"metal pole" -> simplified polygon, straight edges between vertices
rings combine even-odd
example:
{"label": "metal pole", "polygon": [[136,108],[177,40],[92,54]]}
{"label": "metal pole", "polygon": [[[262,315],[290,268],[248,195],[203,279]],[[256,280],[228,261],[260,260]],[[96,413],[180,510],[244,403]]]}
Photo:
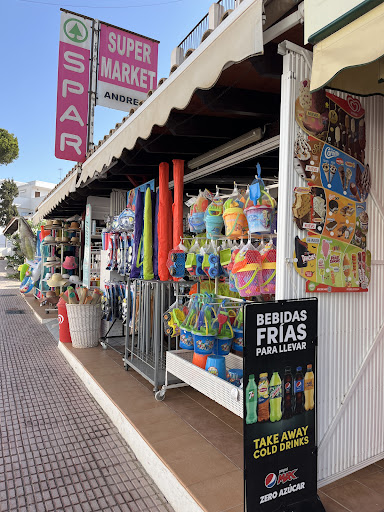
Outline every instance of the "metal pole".
{"label": "metal pole", "polygon": [[92,38],[91,55],[90,78],[89,100],[88,117],[88,127],[87,150],[88,151],[93,147],[94,125],[94,114],[96,102],[97,82],[97,72],[98,56],[99,34],[99,28],[100,24],[99,20],[94,19],[92,25]]}

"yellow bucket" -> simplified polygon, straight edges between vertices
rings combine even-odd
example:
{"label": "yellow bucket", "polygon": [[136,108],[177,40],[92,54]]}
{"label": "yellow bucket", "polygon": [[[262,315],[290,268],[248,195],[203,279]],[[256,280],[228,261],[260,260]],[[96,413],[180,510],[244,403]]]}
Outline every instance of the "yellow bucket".
{"label": "yellow bucket", "polygon": [[248,225],[246,217],[242,208],[238,207],[231,207],[224,210],[223,216],[225,227],[225,234],[230,238],[237,238],[245,236],[248,234]]}

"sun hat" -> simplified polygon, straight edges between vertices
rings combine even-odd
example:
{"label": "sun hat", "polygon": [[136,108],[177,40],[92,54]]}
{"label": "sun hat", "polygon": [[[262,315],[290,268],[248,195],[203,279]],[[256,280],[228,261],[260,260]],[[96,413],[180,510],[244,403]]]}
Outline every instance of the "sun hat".
{"label": "sun hat", "polygon": [[54,237],[50,235],[46,236],[43,240],[42,243],[45,244],[55,243],[55,237]]}
{"label": "sun hat", "polygon": [[58,220],[53,220],[53,227],[61,227],[62,225],[62,221]]}
{"label": "sun hat", "polygon": [[62,266],[67,270],[72,270],[76,268],[78,266],[75,260],[75,257],[73,256],[66,256]]}
{"label": "sun hat", "polygon": [[46,261],[44,262],[44,266],[47,267],[60,266],[60,259],[53,256],[49,256],[51,257],[47,257]]}
{"label": "sun hat", "polygon": [[67,243],[69,242],[69,238],[65,236],[64,236],[62,237],[61,238],[61,243]]}
{"label": "sun hat", "polygon": [[55,238],[55,242],[60,243],[62,240],[62,238],[57,236]]}
{"label": "sun hat", "polygon": [[75,275],[71,275],[69,278],[70,283],[77,284],[81,283],[80,282],[79,276]]}
{"label": "sun hat", "polygon": [[59,273],[54,273],[50,279],[48,280],[47,281],[48,286],[51,287],[55,287],[62,286],[67,283],[67,280],[63,279],[61,274]]}
{"label": "sun hat", "polygon": [[71,223],[68,229],[79,229],[79,223],[77,222],[71,222]]}
{"label": "sun hat", "polygon": [[69,280],[70,279],[70,275],[66,273],[64,274],[62,274],[62,278],[65,279]]}
{"label": "sun hat", "polygon": [[50,229],[52,226],[53,222],[50,218],[50,220],[47,220],[45,226],[43,226],[47,229]]}
{"label": "sun hat", "polygon": [[49,298],[56,297],[56,295],[55,291],[50,290],[46,292],[46,297]]}
{"label": "sun hat", "polygon": [[70,241],[72,245],[73,244],[76,244],[80,242],[80,241],[79,237],[72,237]]}
{"label": "sun hat", "polygon": [[43,279],[44,282],[45,280],[45,282],[52,277],[52,273],[48,272]]}

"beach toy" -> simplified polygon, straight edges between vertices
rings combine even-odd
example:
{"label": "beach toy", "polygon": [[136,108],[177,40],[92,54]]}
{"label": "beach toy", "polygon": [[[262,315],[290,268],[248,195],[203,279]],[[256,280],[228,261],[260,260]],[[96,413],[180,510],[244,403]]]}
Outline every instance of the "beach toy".
{"label": "beach toy", "polygon": [[244,213],[245,198],[237,192],[237,187],[235,187],[233,194],[230,198],[228,198],[224,204],[223,219],[224,219],[225,231],[226,236],[230,238],[237,238],[245,236],[248,232],[248,226],[246,217]]}
{"label": "beach toy", "polygon": [[243,297],[252,297],[260,295],[261,291],[260,289],[261,283],[261,272],[262,268],[261,263],[261,255],[249,242],[243,249],[239,251],[235,257],[235,262],[232,269],[232,275],[234,275],[236,287],[239,294]]}
{"label": "beach toy", "polygon": [[185,269],[186,255],[184,251],[180,249],[174,249],[169,253],[169,257],[167,263],[168,268],[171,276],[173,277],[180,278],[184,277],[185,273]]}
{"label": "beach toy", "polygon": [[204,218],[205,216],[205,212],[208,206],[208,200],[203,193],[204,192],[199,191],[199,195],[198,195],[195,203],[191,206],[189,215],[188,216],[188,220],[190,231],[194,233],[201,233],[205,231],[206,227]]}
{"label": "beach toy", "polygon": [[21,282],[24,280],[26,273],[27,272],[29,268],[29,264],[25,263],[18,267],[20,283]]}
{"label": "beach toy", "polygon": [[250,233],[259,233],[263,234],[271,232],[272,223],[272,219],[275,209],[275,201],[264,189],[263,194],[259,199],[258,203],[253,206],[248,206],[244,211],[247,217],[247,218]]}
{"label": "beach toy", "polygon": [[210,204],[206,210],[204,218],[206,226],[207,238],[210,239],[216,239],[220,237],[222,229],[224,223],[223,218],[223,203],[221,199],[215,197]]}
{"label": "beach toy", "polygon": [[32,276],[28,275],[30,276],[25,276],[20,286],[20,292],[24,294],[29,293],[33,288],[34,284],[32,278]]}
{"label": "beach toy", "polygon": [[179,346],[181,349],[192,350],[193,350],[193,336],[191,330],[186,328],[180,327],[180,335]]}
{"label": "beach toy", "polygon": [[204,305],[201,310],[199,315],[198,315],[195,327],[192,331],[193,335],[194,347],[194,352],[201,354],[208,354],[212,353],[213,346],[217,335],[217,330],[212,327],[213,322],[212,319],[212,315],[214,315],[213,309],[208,305]]}
{"label": "beach toy", "polygon": [[196,321],[198,310],[197,297],[193,297],[190,306],[189,311],[186,316],[185,320],[180,326],[180,339],[179,344],[180,348],[189,350],[193,350],[193,338],[192,329],[195,319]]}
{"label": "beach toy", "polygon": [[271,241],[260,251],[262,262],[261,294],[275,294],[276,274],[276,249],[272,241]]}
{"label": "beach toy", "polygon": [[186,257],[185,266],[186,269],[188,273],[192,276],[196,276],[196,254],[192,253],[188,253]]}
{"label": "beach toy", "polygon": [[244,343],[243,320],[243,308],[240,308],[234,322],[233,331],[234,336],[233,341],[232,347],[233,349],[241,352],[243,351]]}
{"label": "beach toy", "polygon": [[206,275],[203,269],[203,265],[204,255],[199,254],[197,255],[196,256],[196,276],[201,277],[199,276],[204,276]]}
{"label": "beach toy", "polygon": [[210,254],[208,258],[209,265],[208,272],[208,276],[212,278],[213,279],[219,276],[222,272],[220,264],[220,259],[219,255],[215,254]]}
{"label": "beach toy", "polygon": [[222,379],[226,380],[226,371],[225,360],[224,356],[216,355],[209,355],[207,359],[205,369],[210,373]]}
{"label": "beach toy", "polygon": [[240,382],[243,377],[243,371],[244,370],[235,368],[236,369],[228,369],[227,374],[227,380],[232,384],[238,387],[240,386],[241,382]]}
{"label": "beach toy", "polygon": [[197,366],[205,370],[208,355],[199,354],[195,352],[193,355],[192,363]]}

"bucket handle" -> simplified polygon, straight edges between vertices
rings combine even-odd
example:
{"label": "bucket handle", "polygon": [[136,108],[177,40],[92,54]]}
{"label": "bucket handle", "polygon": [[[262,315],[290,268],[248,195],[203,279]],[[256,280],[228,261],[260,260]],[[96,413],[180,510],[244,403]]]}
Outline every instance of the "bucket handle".
{"label": "bucket handle", "polygon": [[262,204],[260,203],[261,199],[262,195],[263,195],[267,196],[270,202],[272,208],[275,208],[276,203],[274,198],[264,189],[260,192],[262,192],[262,194],[258,200],[258,204]]}
{"label": "bucket handle", "polygon": [[232,228],[228,234],[227,235],[227,236],[231,236],[236,227],[237,223],[238,220],[241,213],[239,212],[236,217],[236,220],[235,220]]}
{"label": "bucket handle", "polygon": [[255,270],[252,275],[248,282],[244,285],[240,287],[239,285],[238,287],[238,279],[235,275],[236,287],[238,290],[243,290],[249,286],[251,282],[255,279],[257,274],[259,271],[260,270]]}
{"label": "bucket handle", "polygon": [[276,274],[276,270],[274,270],[274,271],[271,275],[265,282],[261,284],[261,287],[263,287],[269,284],[275,276]]}

